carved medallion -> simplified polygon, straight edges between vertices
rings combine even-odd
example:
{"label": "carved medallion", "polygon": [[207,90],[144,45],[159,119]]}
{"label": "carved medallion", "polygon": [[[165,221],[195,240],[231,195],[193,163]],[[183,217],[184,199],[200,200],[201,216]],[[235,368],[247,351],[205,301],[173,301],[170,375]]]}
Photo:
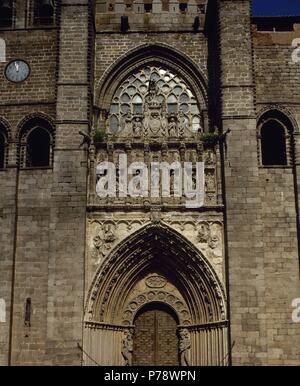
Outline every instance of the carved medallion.
{"label": "carved medallion", "polygon": [[163,277],[159,275],[154,275],[149,277],[148,277],[145,282],[146,282],[146,285],[151,288],[163,288],[166,284],[166,279]]}

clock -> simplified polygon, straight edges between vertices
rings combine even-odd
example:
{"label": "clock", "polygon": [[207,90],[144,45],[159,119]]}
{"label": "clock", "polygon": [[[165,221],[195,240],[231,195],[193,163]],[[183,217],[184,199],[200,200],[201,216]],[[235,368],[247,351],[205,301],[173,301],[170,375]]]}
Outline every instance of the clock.
{"label": "clock", "polygon": [[5,69],[5,75],[8,80],[12,82],[17,83],[24,81],[29,77],[30,73],[30,69],[29,64],[22,60],[14,60],[9,63],[8,64]]}

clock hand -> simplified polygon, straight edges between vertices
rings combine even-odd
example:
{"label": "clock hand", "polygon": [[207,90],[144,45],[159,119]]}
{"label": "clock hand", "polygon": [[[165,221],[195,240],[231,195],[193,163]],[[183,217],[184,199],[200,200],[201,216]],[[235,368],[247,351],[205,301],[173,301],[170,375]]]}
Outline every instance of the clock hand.
{"label": "clock hand", "polygon": [[15,63],[15,67],[17,72],[19,72],[19,65],[16,61]]}

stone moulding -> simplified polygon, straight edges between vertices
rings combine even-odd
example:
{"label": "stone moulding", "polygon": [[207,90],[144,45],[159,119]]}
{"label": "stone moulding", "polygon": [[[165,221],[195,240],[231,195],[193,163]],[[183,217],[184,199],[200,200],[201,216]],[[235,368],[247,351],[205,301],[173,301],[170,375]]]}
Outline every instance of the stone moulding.
{"label": "stone moulding", "polygon": [[186,302],[190,318],[190,324],[201,324],[221,320],[226,320],[226,298],[224,289],[211,265],[198,249],[175,230],[160,222],[146,225],[132,234],[110,252],[96,272],[89,292],[86,307],[86,319],[95,320],[106,323],[122,324],[122,315],[126,308],[126,300],[134,283],[140,280],[141,272],[158,269],[166,277],[172,280]]}
{"label": "stone moulding", "polygon": [[111,66],[106,70],[101,79],[98,86],[98,105],[104,110],[108,111],[112,97],[116,89],[123,79],[136,69],[142,66],[147,65],[152,62],[164,63],[172,69],[175,69],[192,87],[195,90],[197,99],[199,102],[201,109],[206,110],[208,105],[207,88],[208,81],[203,70],[198,68],[185,54],[171,46],[164,44],[144,44],[126,53]]}
{"label": "stone moulding", "polygon": [[184,301],[172,293],[164,290],[154,290],[152,289],[139,294],[135,298],[131,299],[126,306],[124,311],[123,316],[122,324],[130,326],[134,324],[134,319],[137,314],[142,307],[146,304],[150,302],[157,302],[166,304],[173,309],[176,314],[181,325],[185,326],[191,324],[191,317],[187,306]]}

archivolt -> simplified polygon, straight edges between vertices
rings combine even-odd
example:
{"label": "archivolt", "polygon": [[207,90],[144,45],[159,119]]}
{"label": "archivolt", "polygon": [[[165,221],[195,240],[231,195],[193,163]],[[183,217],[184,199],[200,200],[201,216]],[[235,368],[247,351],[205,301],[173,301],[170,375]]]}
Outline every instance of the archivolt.
{"label": "archivolt", "polygon": [[223,288],[210,264],[200,252],[187,240],[174,230],[163,224],[159,223],[146,225],[117,246],[106,259],[96,274],[90,290],[86,309],[87,315],[87,320],[116,324],[120,323],[123,313],[126,308],[126,301],[131,290],[138,281],[150,271],[158,271],[176,287],[188,308],[191,325],[197,325],[226,320],[226,302]]}
{"label": "archivolt", "polygon": [[5,136],[8,142],[12,140],[12,135],[9,122],[5,119],[2,117],[0,117],[0,126],[4,132]]}
{"label": "archivolt", "polygon": [[28,128],[28,124],[32,122],[44,122],[45,125],[46,123],[46,127],[51,135],[54,137],[54,122],[52,118],[48,115],[47,115],[43,113],[37,112],[29,115],[23,118],[19,123],[17,127],[16,139],[20,140],[22,135],[24,135]]}
{"label": "archivolt", "polygon": [[143,66],[154,64],[164,64],[182,77],[193,90],[198,100],[201,109],[207,109],[207,79],[197,65],[185,54],[165,44],[155,45],[146,44],[132,50],[122,56],[111,66],[107,70],[103,75],[98,86],[98,97],[96,104],[102,109],[109,110],[110,104],[113,96],[117,88],[126,78],[131,72]]}
{"label": "archivolt", "polygon": [[275,104],[277,105],[267,105],[265,106],[259,111],[257,120],[258,124],[258,128],[259,128],[265,116],[272,116],[272,114],[277,113],[281,114],[283,118],[283,120],[281,123],[285,124],[287,128],[289,128],[294,132],[299,132],[299,127],[297,122],[295,118],[295,114],[288,108],[282,105],[281,105]]}

